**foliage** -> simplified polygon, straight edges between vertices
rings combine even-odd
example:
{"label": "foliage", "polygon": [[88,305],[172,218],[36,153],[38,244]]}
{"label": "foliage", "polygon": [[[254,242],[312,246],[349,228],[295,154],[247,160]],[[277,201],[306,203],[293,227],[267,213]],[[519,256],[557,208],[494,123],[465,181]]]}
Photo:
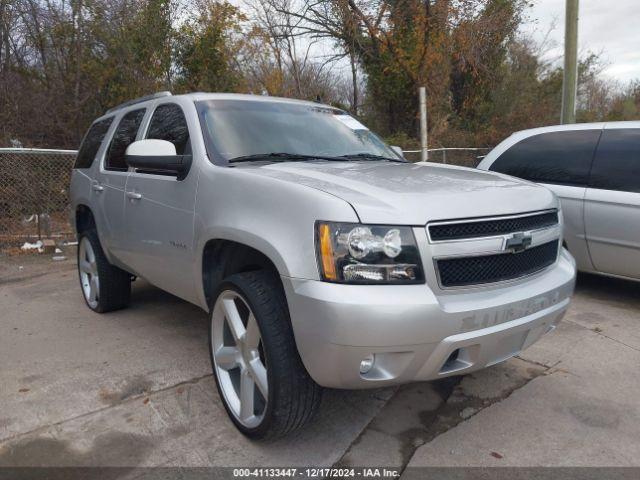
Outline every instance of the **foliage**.
{"label": "foliage", "polygon": [[176,90],[180,92],[199,91],[235,91],[243,82],[242,74],[239,70],[237,63],[243,47],[241,23],[247,20],[238,8],[227,2],[200,1],[197,5],[197,12],[194,18],[187,19],[176,32],[175,47],[175,58],[177,74],[174,83]]}
{"label": "foliage", "polygon": [[[76,148],[89,123],[110,107],[134,97],[161,90],[245,92],[300,98],[328,103],[351,111],[386,137],[407,146],[417,144],[417,89],[426,85],[428,96],[430,146],[492,146],[515,130],[559,122],[563,69],[545,60],[535,43],[519,33],[528,4],[525,0],[249,0],[241,7],[223,0],[0,0],[0,145],[20,142],[26,146]],[[624,86],[603,78],[599,57],[589,54],[580,61],[578,121],[635,120],[640,114],[640,82]]]}

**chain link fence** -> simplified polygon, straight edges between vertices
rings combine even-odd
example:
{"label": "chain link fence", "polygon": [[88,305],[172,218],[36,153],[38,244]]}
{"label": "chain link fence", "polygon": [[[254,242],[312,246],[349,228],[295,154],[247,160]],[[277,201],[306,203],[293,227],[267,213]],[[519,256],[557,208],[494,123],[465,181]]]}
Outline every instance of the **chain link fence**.
{"label": "chain link fence", "polygon": [[69,188],[70,176],[77,152],[73,150],[59,150],[0,148],[0,250],[18,248],[27,243],[32,243],[39,239],[50,238],[57,242],[73,239],[73,231],[69,221]]}
{"label": "chain link fence", "polygon": [[[428,149],[428,161],[431,162],[455,165],[475,168],[492,148],[470,148],[438,148]],[[420,161],[421,157],[421,150],[404,150],[403,152],[407,160],[414,162]]]}

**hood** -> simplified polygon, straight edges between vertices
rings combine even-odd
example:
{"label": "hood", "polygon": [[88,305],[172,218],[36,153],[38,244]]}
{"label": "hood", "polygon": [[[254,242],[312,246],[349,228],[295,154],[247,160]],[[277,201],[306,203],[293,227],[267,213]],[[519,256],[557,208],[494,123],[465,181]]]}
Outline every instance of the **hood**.
{"label": "hood", "polygon": [[553,194],[545,188],[528,182],[504,175],[467,168],[429,163],[355,162],[325,162],[312,162],[277,163],[260,166],[253,164],[240,165],[236,168],[306,186],[323,191],[343,199],[352,206],[363,223],[423,225],[430,221],[475,217],[504,215],[556,208],[557,202]]}

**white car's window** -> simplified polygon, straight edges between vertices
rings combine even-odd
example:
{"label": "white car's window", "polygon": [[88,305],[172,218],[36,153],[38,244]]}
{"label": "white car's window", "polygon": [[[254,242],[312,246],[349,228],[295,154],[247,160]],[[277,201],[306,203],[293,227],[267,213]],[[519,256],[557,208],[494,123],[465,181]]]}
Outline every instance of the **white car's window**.
{"label": "white car's window", "polygon": [[599,129],[585,130],[559,131],[540,134],[526,138],[511,147],[499,156],[489,169],[535,182],[576,186],[586,186],[595,149],[601,133]]}
{"label": "white car's window", "polygon": [[198,103],[205,138],[216,154],[226,160],[253,155],[281,153],[312,156],[317,155],[336,157],[347,155],[369,154],[397,159],[397,155],[377,136],[355,119],[340,110],[328,107],[292,103],[238,100],[213,100]]}
{"label": "white car's window", "polygon": [[589,186],[593,188],[633,192],[640,192],[640,129],[605,129],[598,147],[592,170]]}

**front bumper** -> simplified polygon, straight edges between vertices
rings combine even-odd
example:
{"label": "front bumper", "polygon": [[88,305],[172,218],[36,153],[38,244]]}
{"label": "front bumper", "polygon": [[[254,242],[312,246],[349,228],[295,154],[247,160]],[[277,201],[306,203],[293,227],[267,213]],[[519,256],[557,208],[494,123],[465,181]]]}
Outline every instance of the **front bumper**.
{"label": "front bumper", "polygon": [[[487,288],[468,289],[436,295],[426,284],[401,286],[345,285],[282,277],[290,311],[297,346],[303,362],[313,379],[322,386],[334,388],[371,388],[394,384],[428,380],[475,371],[510,358],[529,346],[555,327],[567,310],[575,283],[575,262],[568,252],[564,249],[555,265],[538,274],[514,283]],[[369,355],[375,355],[374,367],[365,374],[360,374],[360,362]]]}

